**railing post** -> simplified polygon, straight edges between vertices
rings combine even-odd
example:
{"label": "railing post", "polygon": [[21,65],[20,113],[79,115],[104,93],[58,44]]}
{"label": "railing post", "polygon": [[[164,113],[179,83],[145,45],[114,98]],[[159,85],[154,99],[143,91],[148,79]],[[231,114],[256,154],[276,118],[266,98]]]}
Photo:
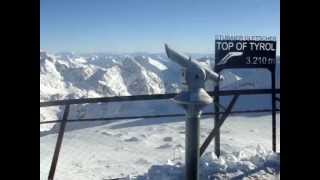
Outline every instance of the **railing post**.
{"label": "railing post", "polygon": [[274,86],[276,86],[275,69],[276,68],[272,68],[271,72],[272,86],[272,148],[273,152],[276,152],[276,95],[275,91],[276,87]]}
{"label": "railing post", "polygon": [[[214,128],[218,127],[221,120],[219,117],[220,117],[220,109],[218,105],[220,102],[219,98],[220,96],[219,91],[220,87],[219,86],[219,82],[217,82],[217,83],[214,87],[215,96],[214,97],[214,101],[217,103],[214,103],[214,110],[215,114],[214,119]],[[217,157],[219,158],[220,156],[220,128],[218,128],[216,136],[214,140],[214,151]],[[222,69],[218,68],[218,66],[214,66],[214,71],[218,73],[219,73],[219,79]]]}
{"label": "railing post", "polygon": [[67,104],[64,111],[63,116],[63,118],[60,126],[59,133],[57,139],[57,140],[53,157],[51,164],[50,171],[49,170],[48,180],[53,180],[56,168],[59,155],[59,154],[61,147],[62,142],[65,129],[69,112],[70,106],[71,105]]}
{"label": "railing post", "polygon": [[[219,85],[218,83],[215,87],[216,96],[215,94],[214,99],[216,103],[214,103],[214,110],[215,114],[214,119],[214,128],[217,127],[220,122],[220,118],[219,117],[220,113],[220,109],[218,105],[219,103],[219,95],[218,93],[219,89]],[[214,151],[217,157],[221,156],[220,155],[220,127],[217,131],[217,132],[214,142],[215,140],[214,145]]]}

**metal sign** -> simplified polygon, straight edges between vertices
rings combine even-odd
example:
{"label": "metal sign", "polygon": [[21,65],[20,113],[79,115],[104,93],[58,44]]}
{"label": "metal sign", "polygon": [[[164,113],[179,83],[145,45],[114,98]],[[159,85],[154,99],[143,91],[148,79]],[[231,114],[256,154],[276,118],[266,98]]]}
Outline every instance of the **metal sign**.
{"label": "metal sign", "polygon": [[270,36],[271,37],[265,36],[234,36],[218,35],[215,39],[215,64],[216,68],[220,69],[227,68],[252,68],[263,67],[267,68],[270,67],[274,67],[276,63],[276,37]]}
{"label": "metal sign", "polygon": [[[217,35],[215,38],[215,63],[214,72],[220,73],[223,69],[230,68],[265,68],[269,70],[271,75],[272,87],[271,86],[272,94],[272,148],[275,153],[276,151],[276,107],[275,84],[276,48],[276,37],[272,36],[239,36]],[[218,157],[220,154],[220,132],[219,127],[216,132],[215,143],[215,152]],[[220,108],[215,104],[215,128],[219,126],[220,122],[219,116]],[[215,98],[215,102],[219,105],[219,97],[218,94]],[[219,83],[215,87],[215,92],[219,92]]]}

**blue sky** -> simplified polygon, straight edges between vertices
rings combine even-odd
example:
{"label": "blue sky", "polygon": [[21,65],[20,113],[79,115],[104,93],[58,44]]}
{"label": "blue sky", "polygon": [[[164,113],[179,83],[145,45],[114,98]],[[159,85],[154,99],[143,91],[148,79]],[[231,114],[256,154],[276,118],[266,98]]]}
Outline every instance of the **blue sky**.
{"label": "blue sky", "polygon": [[117,53],[126,52],[164,52],[163,43],[167,43],[176,49],[186,52],[199,53],[213,53],[214,47],[214,35],[219,34],[258,35],[274,35],[280,38],[280,0],[186,0],[78,0],[40,0],[40,48],[50,52],[69,51],[80,53],[99,52],[113,52]]}

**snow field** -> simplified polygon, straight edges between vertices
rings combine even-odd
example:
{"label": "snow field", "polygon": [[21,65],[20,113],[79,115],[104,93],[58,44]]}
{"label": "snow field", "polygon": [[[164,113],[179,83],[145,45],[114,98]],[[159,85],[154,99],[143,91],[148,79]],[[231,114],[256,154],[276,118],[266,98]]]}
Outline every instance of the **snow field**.
{"label": "snow field", "polygon": [[[184,118],[182,117],[177,120],[177,118],[166,118],[166,123],[157,124],[158,119],[144,119],[117,121],[87,128],[79,129],[66,132],[63,142],[56,173],[56,179],[80,180],[85,179],[106,179],[122,177],[141,180],[146,179],[165,180],[171,180],[180,179],[183,174],[184,152]],[[279,173],[279,157],[271,152],[271,115],[249,117],[243,116],[232,116],[228,118],[221,131],[221,144],[222,156],[218,160],[212,152],[214,143],[211,143],[206,152],[201,159],[201,175],[202,179],[236,178],[243,179],[256,177],[270,179],[275,178],[275,174]],[[57,134],[50,134],[40,138],[40,179],[46,179]],[[202,143],[213,127],[213,120],[209,118],[201,120],[201,141]],[[278,117],[277,115],[279,125],[279,114]]]}

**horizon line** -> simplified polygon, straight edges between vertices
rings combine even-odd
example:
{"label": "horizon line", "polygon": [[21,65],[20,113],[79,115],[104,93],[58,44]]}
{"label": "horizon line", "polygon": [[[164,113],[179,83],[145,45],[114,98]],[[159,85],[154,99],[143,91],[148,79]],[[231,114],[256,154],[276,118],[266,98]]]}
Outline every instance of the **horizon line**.
{"label": "horizon line", "polygon": [[[127,54],[165,54],[165,50],[164,52],[154,52],[140,51],[124,52],[111,52],[103,51],[89,52],[85,52],[67,51],[50,51],[43,49],[45,48],[40,48],[40,51],[42,51],[46,52],[50,54],[68,53],[69,53],[77,55],[92,54],[114,54],[118,55]],[[206,54],[206,55],[210,54],[214,55],[216,53],[212,52],[183,52],[181,53],[188,54]],[[280,52],[275,54],[277,55],[275,56],[280,56]]]}

